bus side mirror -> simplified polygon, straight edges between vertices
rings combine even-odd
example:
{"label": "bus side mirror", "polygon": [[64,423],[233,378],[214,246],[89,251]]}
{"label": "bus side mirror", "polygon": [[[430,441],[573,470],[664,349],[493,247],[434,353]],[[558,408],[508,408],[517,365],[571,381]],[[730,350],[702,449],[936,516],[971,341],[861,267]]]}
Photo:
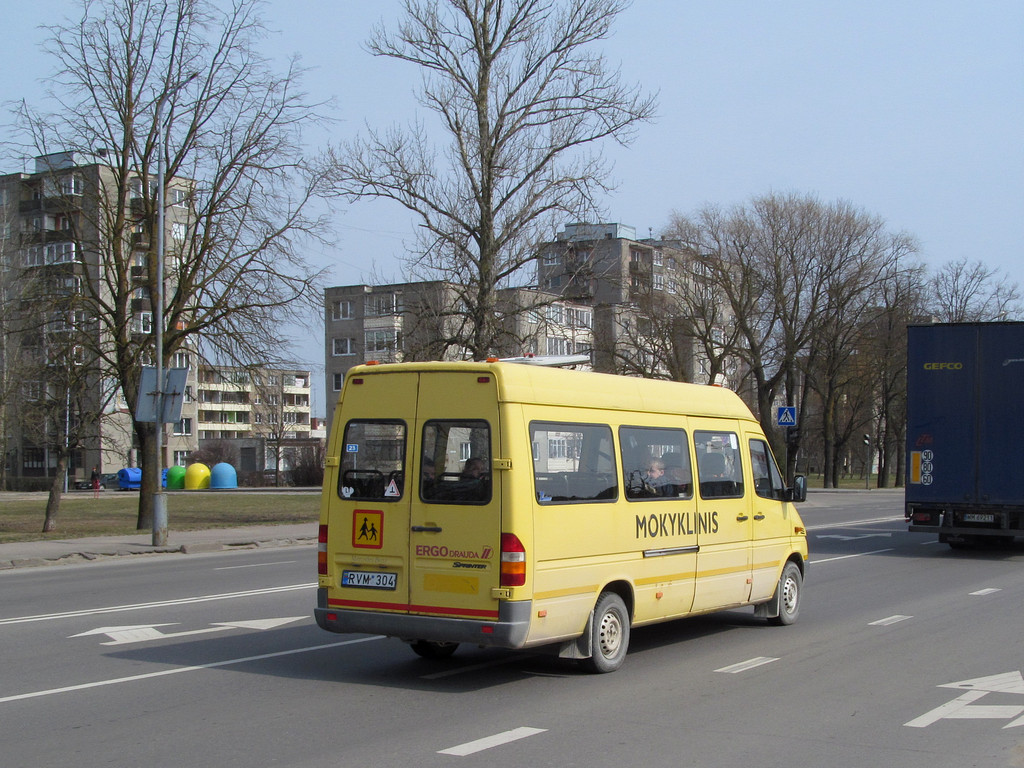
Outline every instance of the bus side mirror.
{"label": "bus side mirror", "polygon": [[794,484],[792,488],[787,489],[787,500],[793,502],[801,502],[806,501],[807,495],[807,484],[806,477],[802,475],[796,475],[794,478]]}

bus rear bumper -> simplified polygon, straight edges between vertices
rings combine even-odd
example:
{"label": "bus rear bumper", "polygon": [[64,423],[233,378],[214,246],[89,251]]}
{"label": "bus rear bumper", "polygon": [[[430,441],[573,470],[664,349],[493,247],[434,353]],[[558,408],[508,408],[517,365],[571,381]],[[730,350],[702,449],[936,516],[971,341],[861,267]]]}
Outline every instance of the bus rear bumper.
{"label": "bus rear bumper", "polygon": [[337,633],[367,633],[399,638],[406,641],[424,640],[434,642],[466,643],[480,646],[516,649],[524,646],[530,627],[531,601],[500,601],[497,620],[455,618],[328,607],[327,602],[327,589],[319,588],[317,594],[317,606],[314,610],[315,621],[323,629]]}

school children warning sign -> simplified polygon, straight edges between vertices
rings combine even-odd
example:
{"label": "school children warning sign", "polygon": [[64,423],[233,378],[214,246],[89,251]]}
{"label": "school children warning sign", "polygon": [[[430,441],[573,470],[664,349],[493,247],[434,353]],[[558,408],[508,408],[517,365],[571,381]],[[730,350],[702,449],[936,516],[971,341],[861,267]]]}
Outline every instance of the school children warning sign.
{"label": "school children warning sign", "polygon": [[352,544],[354,548],[382,549],[383,544],[383,511],[375,510],[355,509],[353,513]]}

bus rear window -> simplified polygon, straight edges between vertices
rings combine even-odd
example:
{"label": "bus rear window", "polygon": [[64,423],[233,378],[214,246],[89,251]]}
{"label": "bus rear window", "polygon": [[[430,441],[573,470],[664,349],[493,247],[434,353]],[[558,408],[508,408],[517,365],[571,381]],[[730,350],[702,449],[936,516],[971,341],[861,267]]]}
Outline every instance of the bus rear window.
{"label": "bus rear window", "polygon": [[429,503],[460,504],[487,504],[491,499],[491,461],[490,428],[486,421],[431,420],[424,425],[422,440],[420,492],[422,500]]}
{"label": "bus rear window", "polygon": [[403,496],[405,473],[405,453],[406,425],[399,421],[367,420],[351,420],[345,427],[341,456],[338,493],[342,498],[369,501],[397,501]]}

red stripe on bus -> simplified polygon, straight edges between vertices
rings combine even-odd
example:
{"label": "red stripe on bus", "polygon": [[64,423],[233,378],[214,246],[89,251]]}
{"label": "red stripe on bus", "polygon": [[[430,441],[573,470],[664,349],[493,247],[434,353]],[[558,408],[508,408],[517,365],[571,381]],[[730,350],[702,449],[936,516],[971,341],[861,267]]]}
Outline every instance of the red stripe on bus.
{"label": "red stripe on bus", "polygon": [[499,615],[497,611],[435,606],[385,603],[383,602],[329,599],[328,607],[345,607],[367,609],[373,609],[419,613],[442,614],[475,618],[497,619]]}

